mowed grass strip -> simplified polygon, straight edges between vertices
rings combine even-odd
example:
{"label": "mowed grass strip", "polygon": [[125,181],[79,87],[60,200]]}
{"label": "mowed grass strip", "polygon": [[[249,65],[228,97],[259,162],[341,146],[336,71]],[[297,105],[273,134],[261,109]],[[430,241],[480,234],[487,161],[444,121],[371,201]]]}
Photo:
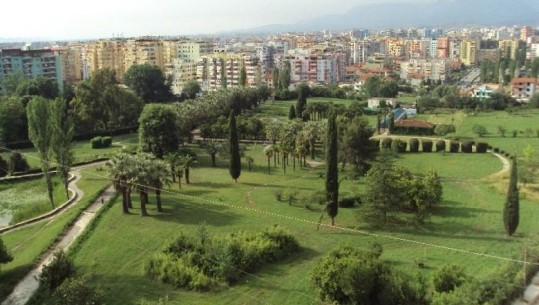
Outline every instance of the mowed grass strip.
{"label": "mowed grass strip", "polygon": [[[150,217],[138,217],[138,197],[134,195],[135,208],[132,215],[122,215],[119,202],[102,218],[96,229],[75,256],[75,263],[80,273],[90,275],[93,283],[99,284],[105,289],[106,304],[132,304],[144,299],[155,301],[160,297],[169,296],[170,304],[316,304],[309,282],[309,275],[316,261],[329,250],[343,244],[367,248],[373,241],[384,245],[383,257],[393,262],[396,267],[410,273],[421,272],[428,276],[432,270],[448,263],[461,264],[469,275],[485,278],[504,261],[388,238],[388,236],[480,253],[519,259],[523,245],[532,244],[539,226],[533,219],[537,206],[534,202],[521,201],[521,225],[516,238],[506,238],[503,228],[502,215],[504,196],[479,179],[482,174],[489,175],[501,168],[501,162],[486,154],[478,156],[486,159],[483,164],[475,157],[458,154],[462,159],[454,164],[459,169],[439,169],[448,178],[471,178],[464,182],[444,182],[444,203],[434,211],[425,226],[419,228],[410,223],[392,222],[382,230],[373,230],[361,219],[365,208],[339,209],[336,224],[347,229],[359,230],[368,234],[322,226],[318,231],[316,224],[323,213],[323,207],[311,202],[308,209],[300,202],[276,201],[275,191],[297,193],[298,198],[323,189],[323,166],[292,170],[290,165],[285,176],[280,167],[272,168],[272,173],[267,175],[267,162],[260,145],[255,149],[253,145],[247,153],[255,158],[255,170],[248,173],[245,164],[237,185],[229,176],[225,161],[219,160],[217,168],[211,168],[203,151],[199,151],[201,166],[191,171],[191,185],[184,185],[180,191],[177,185],[170,186],[171,190],[186,195],[164,194],[164,213],[157,213],[153,204],[149,206]],[[149,255],[158,251],[181,231],[194,231],[203,222],[211,233],[224,235],[239,230],[262,230],[277,223],[289,229],[298,239],[302,247],[301,253],[281,263],[264,267],[254,276],[246,276],[243,282],[221,291],[206,293],[189,292],[150,280],[143,275],[142,266]],[[416,173],[429,166],[428,158],[434,164],[442,162],[446,156],[431,154],[414,155],[406,154],[397,162],[403,162]],[[341,193],[363,190],[363,181],[342,180]],[[420,269],[416,266],[420,260],[427,268]],[[325,215],[322,222],[328,224],[329,218]],[[470,170],[477,165],[486,169]],[[152,194],[149,201],[156,203]]]}

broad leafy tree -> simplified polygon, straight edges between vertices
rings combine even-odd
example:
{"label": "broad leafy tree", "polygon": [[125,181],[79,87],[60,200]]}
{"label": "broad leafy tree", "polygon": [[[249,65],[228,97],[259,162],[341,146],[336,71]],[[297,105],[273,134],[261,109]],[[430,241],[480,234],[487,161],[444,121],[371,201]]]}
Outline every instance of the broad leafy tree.
{"label": "broad leafy tree", "polygon": [[166,102],[172,100],[171,83],[170,79],[167,79],[162,71],[158,66],[149,64],[134,64],[126,72],[124,76],[124,83],[136,93],[141,98],[147,103],[150,102]]}
{"label": "broad leafy tree", "polygon": [[328,120],[326,146],[326,180],[325,187],[327,204],[326,209],[327,215],[331,218],[332,226],[334,226],[334,220],[338,212],[338,191],[339,187],[338,174],[338,131],[336,119],[336,115],[333,111]]}
{"label": "broad leafy tree", "polygon": [[179,147],[180,141],[177,124],[178,120],[177,112],[170,105],[156,104],[147,104],[144,108],[139,119],[139,148],[144,152],[152,152],[156,157],[161,158],[168,153],[176,151]]}
{"label": "broad leafy tree", "polygon": [[4,142],[6,143],[24,140],[27,136],[27,120],[25,108],[21,98],[17,97],[5,97],[0,99],[0,142]]}
{"label": "broad leafy tree", "polygon": [[73,162],[73,154],[72,150],[73,146],[72,141],[74,134],[74,124],[68,112],[68,106],[66,101],[60,98],[58,98],[51,103],[50,116],[50,127],[52,134],[51,145],[51,149],[57,165],[56,169],[59,177],[63,184],[65,189],[66,195],[69,199],[68,182],[70,169]]}
{"label": "broad leafy tree", "polygon": [[13,258],[10,253],[9,253],[7,248],[3,242],[2,238],[0,236],[0,264],[4,264],[12,261],[13,259]]}
{"label": "broad leafy tree", "polygon": [[342,148],[341,150],[345,156],[351,163],[355,164],[356,168],[359,172],[366,172],[369,168],[370,161],[374,158],[378,149],[375,142],[370,140],[374,133],[374,129],[369,126],[368,120],[363,117],[357,117],[344,124],[342,139]]}
{"label": "broad leafy tree", "polygon": [[28,134],[30,139],[37,151],[40,159],[42,172],[43,172],[49,200],[53,209],[54,208],[53,193],[53,187],[52,178],[49,170],[50,166],[50,161],[49,159],[51,147],[51,138],[52,134],[49,121],[50,112],[49,101],[42,97],[34,97],[27,106],[28,130]]}
{"label": "broad leafy tree", "polygon": [[241,154],[239,144],[238,132],[236,124],[236,117],[234,111],[231,111],[229,119],[229,136],[228,138],[229,142],[230,156],[230,161],[229,172],[232,178],[236,183],[241,173]]}
{"label": "broad leafy tree", "polygon": [[380,88],[382,83],[381,79],[377,76],[375,76],[367,79],[364,84],[362,88],[365,94],[369,97],[378,97],[380,94]]}
{"label": "broad leafy tree", "polygon": [[195,80],[189,80],[184,86],[182,90],[182,94],[188,98],[191,99],[195,99],[200,92],[201,92],[201,88],[199,83]]}
{"label": "broad leafy tree", "polygon": [[505,230],[508,236],[512,236],[516,230],[518,226],[519,222],[519,191],[518,187],[517,164],[516,157],[513,157],[512,165],[507,195],[504,208],[503,214],[503,218]]}

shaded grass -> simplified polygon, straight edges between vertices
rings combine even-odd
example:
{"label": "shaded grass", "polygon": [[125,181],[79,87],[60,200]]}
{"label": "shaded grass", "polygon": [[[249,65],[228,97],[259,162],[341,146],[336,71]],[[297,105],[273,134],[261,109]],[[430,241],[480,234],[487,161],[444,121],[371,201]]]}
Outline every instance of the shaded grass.
{"label": "shaded grass", "polygon": [[[192,171],[192,183],[179,191],[175,185],[170,188],[177,194],[164,194],[164,213],[157,213],[154,204],[149,205],[150,218],[138,217],[138,198],[134,197],[135,205],[131,215],[122,215],[119,201],[103,216],[97,227],[75,256],[75,263],[80,273],[90,275],[94,282],[105,287],[106,304],[132,304],[144,299],[154,301],[168,294],[171,304],[317,304],[308,279],[316,261],[329,250],[345,243],[367,249],[374,240],[384,246],[383,258],[390,260],[396,267],[410,273],[421,272],[427,277],[432,270],[448,263],[460,264],[470,276],[481,278],[500,266],[500,260],[422,245],[426,243],[504,257],[519,258],[523,245],[535,243],[539,226],[533,216],[538,204],[524,200],[521,204],[521,225],[516,238],[506,238],[503,231],[502,214],[504,196],[479,178],[464,182],[444,182],[444,203],[435,210],[425,226],[419,228],[411,224],[392,223],[382,229],[373,229],[362,221],[365,208],[339,209],[337,225],[346,228],[360,228],[361,232],[346,231],[324,226],[315,230],[322,210],[318,205],[313,212],[297,204],[290,206],[284,202],[278,202],[273,195],[274,190],[296,190],[302,195],[323,189],[324,181],[320,174],[324,172],[324,167],[289,169],[285,176],[280,169],[272,168],[272,174],[266,174],[266,159],[259,148],[250,147],[258,167],[252,172],[243,171],[238,183],[232,182],[224,161],[216,168],[209,168],[207,162]],[[303,249],[299,254],[277,265],[264,267],[254,276],[246,276],[244,281],[221,291],[208,293],[189,292],[150,280],[142,274],[142,265],[146,258],[174,238],[179,230],[195,231],[200,223],[205,223],[212,234],[222,235],[238,230],[262,230],[277,223],[288,228],[299,241]],[[447,164],[442,171],[447,178],[460,178],[463,174],[470,178],[478,178],[502,167],[488,155],[468,156],[459,155],[461,163]],[[434,154],[420,155],[405,154],[399,162],[405,162],[415,173],[431,164],[443,162],[446,157]],[[341,184],[342,193],[364,190],[363,181],[344,180]],[[416,263],[420,259],[428,268],[418,270]],[[410,243],[395,238],[409,239],[421,243]],[[477,164],[477,171],[465,172]],[[330,219],[325,216],[322,223],[328,224]],[[155,203],[152,195],[149,202]],[[480,162],[479,157],[487,159]]]}

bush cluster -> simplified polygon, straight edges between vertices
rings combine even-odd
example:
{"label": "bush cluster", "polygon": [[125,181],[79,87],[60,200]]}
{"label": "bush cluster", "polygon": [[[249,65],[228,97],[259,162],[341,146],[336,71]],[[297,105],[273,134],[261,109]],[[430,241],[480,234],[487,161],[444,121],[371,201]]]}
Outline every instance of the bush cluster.
{"label": "bush cluster", "polygon": [[446,141],[444,140],[438,140],[436,143],[436,151],[438,152],[443,151],[441,152],[446,151]]}
{"label": "bush cluster", "polygon": [[476,146],[476,152],[479,153],[486,153],[489,148],[489,145],[487,143],[483,142],[478,142]]}
{"label": "bush cluster", "polygon": [[452,153],[458,153],[459,151],[460,146],[460,142],[456,141],[452,141],[450,142],[449,151]]}
{"label": "bush cluster", "polygon": [[393,138],[384,138],[381,143],[382,148],[385,149],[391,149],[393,140],[391,139]]}
{"label": "bush cluster", "polygon": [[351,208],[355,206],[356,204],[360,204],[361,203],[361,199],[359,196],[355,195],[351,195],[347,196],[343,196],[340,198],[338,203],[339,207],[344,208]]}
{"label": "bush cluster", "polygon": [[91,142],[91,148],[94,149],[103,148],[107,148],[111,146],[112,144],[112,138],[108,136],[103,137],[99,137],[99,136],[91,139],[90,144]]}
{"label": "bush cluster", "polygon": [[405,153],[406,151],[407,143],[399,139],[395,139],[392,143],[391,145],[391,149],[396,152],[399,153]]}
{"label": "bush cluster", "polygon": [[299,250],[299,245],[297,241],[288,231],[281,227],[277,226],[256,233],[240,231],[224,238],[210,236],[204,226],[195,234],[181,233],[179,237],[161,252],[154,255],[145,263],[144,270],[145,274],[153,279],[172,284],[175,286],[193,290],[203,291],[211,289],[214,282],[234,283],[240,279],[244,272],[252,272],[266,263],[272,263],[291,255]]}

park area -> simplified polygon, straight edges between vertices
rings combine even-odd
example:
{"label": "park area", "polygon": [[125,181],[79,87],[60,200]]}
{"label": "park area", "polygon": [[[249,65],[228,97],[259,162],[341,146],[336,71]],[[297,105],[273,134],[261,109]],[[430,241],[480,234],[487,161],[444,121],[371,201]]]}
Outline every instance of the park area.
{"label": "park area", "polygon": [[[246,162],[242,159],[242,171],[237,183],[229,176],[228,161],[218,156],[215,168],[202,139],[196,139],[185,147],[196,153],[198,162],[190,171],[190,183],[164,185],[162,193],[163,212],[158,212],[153,192],[149,193],[148,217],[139,217],[139,194],[133,193],[133,207],[128,214],[122,213],[122,197],[117,195],[110,203],[110,209],[103,209],[92,229],[71,253],[77,274],[86,276],[90,285],[101,289],[105,304],[157,304],[161,298],[164,304],[316,304],[320,303],[311,285],[310,277],[318,261],[330,251],[344,244],[369,251],[373,242],[383,246],[382,258],[394,268],[408,274],[420,274],[428,281],[434,271],[448,264],[461,265],[467,277],[485,281],[505,264],[516,265],[511,260],[521,261],[525,247],[535,247],[539,231],[536,215],[539,207],[534,183],[526,186],[521,194],[519,227],[514,237],[506,237],[502,217],[510,169],[494,154],[434,152],[397,154],[395,164],[405,167],[418,177],[436,169],[443,187],[443,198],[421,225],[405,217],[395,217],[383,226],[374,226],[363,219],[369,207],[363,202],[339,210],[333,227],[322,206],[311,199],[313,194],[324,189],[325,164],[321,144],[317,144],[315,160],[308,158],[305,166],[290,164],[284,173],[282,166],[269,161],[264,152],[264,140],[242,143],[253,167],[249,170]],[[262,266],[255,272],[244,272],[238,281],[228,286],[218,282],[212,291],[191,291],[154,280],[144,274],[144,267],[150,257],[159,252],[181,234],[197,234],[203,226],[210,235],[223,239],[240,231],[255,232],[278,226],[287,230],[299,242],[299,250],[282,260]],[[85,193],[84,200],[52,220],[3,234],[2,239],[14,257],[13,261],[2,266],[0,274],[0,300],[5,298],[38,258],[77,215],[107,184],[107,167],[101,164],[78,169],[83,178],[77,184]],[[479,140],[519,156],[528,145],[539,151],[539,142],[535,130],[539,112],[508,113],[499,111],[473,114],[461,112],[422,114],[420,118],[434,123],[455,124],[457,131],[450,137]],[[48,209],[44,186],[39,178],[26,181],[0,184],[0,195],[14,211],[23,210],[20,197],[30,206],[40,203]],[[133,149],[137,143],[137,134],[115,137],[111,148],[100,150],[90,149],[88,141],[75,144],[75,159],[81,162],[108,157],[123,149]],[[341,196],[358,195],[361,200],[365,192],[365,177],[353,175],[352,165],[347,165],[339,174]],[[255,116],[267,119],[287,120],[290,106],[296,101],[264,103],[255,112]],[[475,124],[484,125],[489,132],[480,139],[471,130]],[[347,106],[350,101],[322,98],[308,100]],[[32,167],[37,167],[34,151],[22,150]],[[60,184],[56,186],[57,198],[65,198]],[[371,128],[376,128],[376,116],[368,116]],[[499,126],[504,126],[509,131],[503,136],[497,132]],[[532,136],[524,131],[534,127]],[[519,130],[514,138],[512,129]]]}

